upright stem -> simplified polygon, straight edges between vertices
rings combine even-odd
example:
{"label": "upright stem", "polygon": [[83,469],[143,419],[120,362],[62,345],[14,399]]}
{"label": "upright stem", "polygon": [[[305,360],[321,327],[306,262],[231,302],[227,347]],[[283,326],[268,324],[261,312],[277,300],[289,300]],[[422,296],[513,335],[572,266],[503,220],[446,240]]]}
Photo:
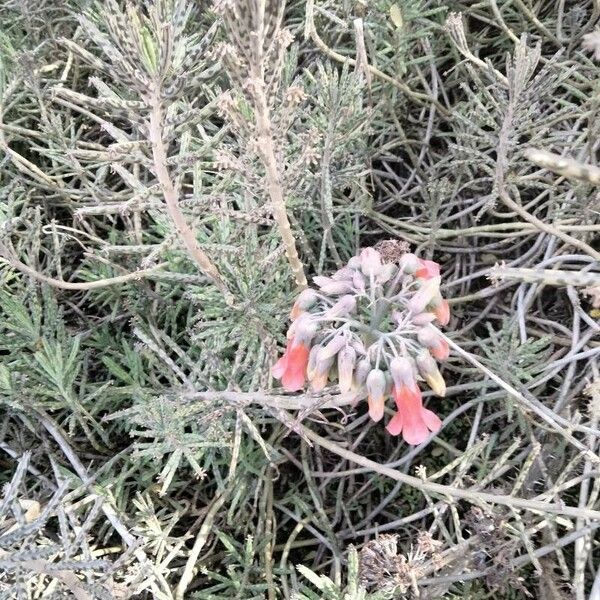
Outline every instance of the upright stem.
{"label": "upright stem", "polygon": [[305,289],[307,285],[303,265],[299,257],[294,236],[292,232],[286,209],[282,183],[274,149],[272,127],[267,103],[264,90],[264,81],[262,77],[257,81],[255,92],[255,113],[259,152],[265,168],[266,175],[267,189],[272,203],[273,215],[276,221],[284,245],[287,258],[294,276],[295,282],[300,289]]}
{"label": "upright stem", "polygon": [[151,100],[151,108],[149,128],[149,137],[152,147],[155,172],[161,186],[168,212],[188,252],[201,269],[215,284],[220,289],[229,305],[233,305],[233,297],[226,284],[214,264],[201,248],[193,231],[189,226],[179,206],[179,198],[170,176],[167,164],[166,148],[162,139],[162,111],[159,97],[155,95]]}

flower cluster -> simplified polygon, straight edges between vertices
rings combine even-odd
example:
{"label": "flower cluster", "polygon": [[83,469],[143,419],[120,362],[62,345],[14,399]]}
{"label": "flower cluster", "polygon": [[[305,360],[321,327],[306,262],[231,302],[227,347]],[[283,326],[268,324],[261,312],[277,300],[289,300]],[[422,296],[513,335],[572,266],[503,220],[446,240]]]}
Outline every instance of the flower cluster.
{"label": "flower cluster", "polygon": [[387,424],[387,431],[393,435],[401,434],[407,443],[416,445],[441,428],[441,421],[433,412],[423,407],[419,381],[425,381],[438,396],[445,396],[446,387],[435,360],[446,360],[449,353],[448,343],[433,324],[447,325],[450,316],[448,303],[440,294],[440,268],[436,262],[421,259],[410,253],[404,253],[394,262],[383,262],[381,253],[373,248],[366,248],[330,277],[316,276],[313,281],[319,289],[307,289],[300,294],[293,307],[286,351],[272,369],[273,377],[280,379],[285,391],[301,390],[308,381],[312,390],[316,392],[323,390],[330,379],[337,379],[341,393],[354,393],[357,399],[366,392],[370,417],[377,422],[383,418],[386,397],[393,396],[398,411]]}

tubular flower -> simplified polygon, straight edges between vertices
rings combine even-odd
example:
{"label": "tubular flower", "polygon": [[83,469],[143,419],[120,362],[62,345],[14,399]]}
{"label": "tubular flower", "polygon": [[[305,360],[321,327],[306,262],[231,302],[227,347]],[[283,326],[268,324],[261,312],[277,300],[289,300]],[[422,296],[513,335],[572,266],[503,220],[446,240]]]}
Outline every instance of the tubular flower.
{"label": "tubular flower", "polygon": [[426,327],[418,331],[417,336],[418,341],[426,348],[428,348],[431,354],[438,360],[443,361],[447,359],[449,355],[449,346],[445,339],[438,334],[435,329]]}
{"label": "tubular flower", "polygon": [[327,348],[319,347],[315,357],[314,367],[307,373],[311,388],[314,392],[318,392],[326,387],[328,378],[329,372],[334,360],[334,355],[328,355]]}
{"label": "tubular flower", "polygon": [[416,362],[420,373],[427,382],[431,389],[439,396],[443,397],[446,393],[446,387],[445,382],[439,370],[435,361],[431,355],[427,350],[422,350],[416,358]]}
{"label": "tubular flower", "polygon": [[346,393],[351,390],[353,381],[353,373],[356,360],[356,352],[354,348],[349,345],[338,352],[338,364],[337,362],[338,369],[339,385],[341,393]]}
{"label": "tubular flower", "polygon": [[317,301],[317,297],[315,291],[311,289],[307,289],[301,292],[293,306],[290,316],[291,320],[294,321]]}
{"label": "tubular flower", "polygon": [[440,430],[442,424],[440,419],[430,410],[423,407],[421,392],[415,381],[412,386],[403,385],[399,387],[395,387],[393,391],[394,398],[398,411],[389,422],[386,428],[390,434],[395,435],[402,434],[403,439],[409,444],[418,445],[425,441],[429,435],[429,432],[436,433]]}
{"label": "tubular flower", "polygon": [[424,407],[417,380],[424,380],[437,395],[445,395],[445,383],[435,361],[448,359],[449,346],[434,324],[447,325],[450,316],[448,303],[440,293],[440,269],[438,264],[404,251],[382,254],[373,248],[366,248],[330,277],[318,276],[313,279],[315,287],[300,294],[293,307],[286,351],[273,367],[272,373],[288,392],[304,388],[307,379],[313,392],[321,392],[335,377],[341,393],[353,395],[356,399],[367,397],[369,415],[376,423],[384,418],[386,398],[392,396],[398,410],[386,426],[390,434],[401,435],[408,444],[421,444],[431,432],[438,432],[442,423],[435,414]]}
{"label": "tubular flower", "polygon": [[368,375],[366,380],[366,384],[368,395],[369,414],[372,420],[376,422],[382,419],[384,414],[386,380],[384,372],[378,369],[372,369]]}
{"label": "tubular flower", "polygon": [[433,311],[438,322],[443,326],[448,325],[450,318],[450,310],[448,301],[443,299],[440,297],[433,307]]}
{"label": "tubular flower", "polygon": [[308,364],[309,352],[309,347],[303,343],[295,343],[295,339],[288,340],[286,351],[283,355],[272,368],[272,375],[276,378],[281,379],[282,385],[286,391],[296,391],[304,388],[306,377],[306,369]]}
{"label": "tubular flower", "polygon": [[420,286],[408,301],[408,308],[412,313],[417,314],[424,312],[427,306],[431,305],[432,301],[438,297],[441,278],[439,277],[435,277],[429,279],[423,280]]}

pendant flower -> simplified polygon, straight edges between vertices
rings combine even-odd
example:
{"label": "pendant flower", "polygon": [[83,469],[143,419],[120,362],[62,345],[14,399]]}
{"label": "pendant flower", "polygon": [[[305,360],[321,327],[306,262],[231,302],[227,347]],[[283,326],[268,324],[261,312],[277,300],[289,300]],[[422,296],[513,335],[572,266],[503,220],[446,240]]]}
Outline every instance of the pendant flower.
{"label": "pendant flower", "polygon": [[[375,248],[366,248],[330,277],[319,276],[312,279],[318,289],[307,289],[298,296],[290,315],[291,320],[286,351],[273,367],[272,372],[286,391],[299,391],[308,383],[314,392],[322,391],[330,380],[337,380],[341,393],[352,393],[358,398],[366,396],[371,419],[376,422],[384,419],[386,398],[393,397],[397,411],[385,428],[391,435],[401,435],[408,444],[418,445],[441,428],[441,421],[432,411],[424,407],[419,382],[425,381],[437,396],[445,396],[446,386],[436,362],[446,360],[449,354],[449,345],[433,324],[446,325],[450,318],[449,304],[440,293],[440,266],[433,261],[421,259],[410,253],[386,253],[385,258]],[[394,262],[385,262],[392,255]]]}
{"label": "pendant flower", "polygon": [[408,444],[417,445],[423,442],[431,432],[435,433],[440,430],[442,424],[439,418],[430,410],[423,408],[421,391],[415,381],[413,388],[405,386],[394,388],[393,393],[398,412],[392,418],[386,426],[387,431],[394,436],[402,433],[404,439]]}
{"label": "pendant flower", "polygon": [[272,373],[274,377],[280,379],[284,388],[288,391],[298,391],[304,387],[306,378],[306,370],[308,362],[309,352],[309,347],[301,343],[295,343],[294,338],[288,342],[286,351],[283,355],[272,368]]}

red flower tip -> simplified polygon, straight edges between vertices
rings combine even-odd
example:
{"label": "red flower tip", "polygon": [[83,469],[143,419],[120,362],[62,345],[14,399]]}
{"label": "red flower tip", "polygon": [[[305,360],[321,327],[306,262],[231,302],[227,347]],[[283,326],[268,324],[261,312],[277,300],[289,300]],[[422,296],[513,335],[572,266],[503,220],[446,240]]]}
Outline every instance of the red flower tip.
{"label": "red flower tip", "polygon": [[450,311],[449,304],[447,300],[442,300],[434,309],[434,313],[439,323],[443,326],[448,325],[450,318]]}
{"label": "red flower tip", "polygon": [[415,272],[415,276],[418,278],[429,279],[440,275],[440,268],[439,264],[433,261],[422,259],[418,259],[420,265]]}
{"label": "red flower tip", "polygon": [[450,351],[448,343],[443,339],[439,339],[436,345],[430,348],[429,349],[430,353],[438,360],[442,361],[446,360],[449,356]]}
{"label": "red flower tip", "polygon": [[418,445],[424,442],[431,432],[436,433],[440,429],[442,424],[439,418],[431,411],[423,407],[421,392],[417,385],[411,388],[404,385],[394,388],[394,396],[398,411],[390,421],[386,428],[391,435],[397,435],[401,434],[405,442],[412,445]]}

